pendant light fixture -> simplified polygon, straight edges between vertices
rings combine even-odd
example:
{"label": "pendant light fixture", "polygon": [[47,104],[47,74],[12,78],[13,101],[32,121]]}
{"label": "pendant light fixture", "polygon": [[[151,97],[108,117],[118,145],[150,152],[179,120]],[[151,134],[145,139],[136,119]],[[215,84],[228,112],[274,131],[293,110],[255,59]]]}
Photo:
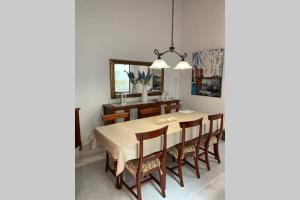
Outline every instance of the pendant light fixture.
{"label": "pendant light fixture", "polygon": [[168,50],[165,51],[161,53],[157,50],[159,49],[155,49],[154,52],[157,56],[157,58],[152,64],[149,68],[155,69],[170,68],[170,66],[160,57],[167,53],[174,53],[178,55],[181,59],[181,60],[176,66],[174,69],[190,69],[192,68],[190,65],[185,59],[187,57],[187,53],[182,54],[182,55],[176,51],[175,50],[173,39],[174,20],[174,0],[172,0],[172,22],[171,41],[171,45]]}

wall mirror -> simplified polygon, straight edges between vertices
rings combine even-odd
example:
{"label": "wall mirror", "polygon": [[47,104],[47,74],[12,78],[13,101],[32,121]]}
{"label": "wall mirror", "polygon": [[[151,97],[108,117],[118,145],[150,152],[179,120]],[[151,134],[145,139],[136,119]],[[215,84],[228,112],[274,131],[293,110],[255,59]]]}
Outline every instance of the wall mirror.
{"label": "wall mirror", "polygon": [[110,78],[111,94],[111,98],[116,99],[122,93],[126,93],[128,97],[137,97],[141,96],[142,91],[143,87],[141,83],[140,79],[138,79],[139,73],[149,77],[147,86],[146,86],[149,96],[161,95],[164,87],[164,69],[150,69],[152,62],[132,61],[126,60],[110,59]]}

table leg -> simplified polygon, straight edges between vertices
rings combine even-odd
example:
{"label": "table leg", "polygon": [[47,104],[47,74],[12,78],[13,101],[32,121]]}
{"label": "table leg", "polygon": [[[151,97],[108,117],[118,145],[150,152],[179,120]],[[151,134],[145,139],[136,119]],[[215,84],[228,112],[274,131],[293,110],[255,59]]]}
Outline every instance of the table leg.
{"label": "table leg", "polygon": [[116,185],[115,186],[118,190],[119,188],[119,181],[120,183],[119,178],[119,174],[118,176],[116,175],[117,167],[117,160],[115,160],[114,163],[114,169],[116,181]]}

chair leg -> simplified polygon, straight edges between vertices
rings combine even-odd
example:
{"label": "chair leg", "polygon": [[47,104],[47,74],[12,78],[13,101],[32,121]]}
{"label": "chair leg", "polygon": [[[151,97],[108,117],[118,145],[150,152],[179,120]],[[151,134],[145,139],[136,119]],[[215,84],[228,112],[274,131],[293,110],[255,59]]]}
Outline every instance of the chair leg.
{"label": "chair leg", "polygon": [[138,175],[136,179],[136,183],[137,193],[137,200],[142,200],[141,191],[141,175]]}
{"label": "chair leg", "polygon": [[208,154],[208,147],[209,146],[205,147],[205,159],[208,171],[209,170],[210,171],[209,159]]}
{"label": "chair leg", "polygon": [[196,153],[195,156],[193,156],[195,164],[195,169],[197,178],[200,178],[200,174],[199,170],[198,159],[197,157],[198,153]]}
{"label": "chair leg", "polygon": [[215,159],[219,162],[217,163],[221,163],[219,153],[219,147],[218,143],[216,144],[214,144],[214,151]]}
{"label": "chair leg", "polygon": [[107,172],[109,168],[109,154],[107,150],[106,153],[106,164],[105,171]]}
{"label": "chair leg", "polygon": [[159,170],[158,174],[159,172],[160,181],[160,185],[162,197],[165,198],[166,197],[165,192],[165,186],[166,176],[166,172],[164,172],[161,174]]}
{"label": "chair leg", "polygon": [[183,179],[182,174],[182,158],[178,158],[178,173],[181,187],[184,187]]}
{"label": "chair leg", "polygon": [[175,162],[176,162],[176,160],[172,155],[172,161]]}

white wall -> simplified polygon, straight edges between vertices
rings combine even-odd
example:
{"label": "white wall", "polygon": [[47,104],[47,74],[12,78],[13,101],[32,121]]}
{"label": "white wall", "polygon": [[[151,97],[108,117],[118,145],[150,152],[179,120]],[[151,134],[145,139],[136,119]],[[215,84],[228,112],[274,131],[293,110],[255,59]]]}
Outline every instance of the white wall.
{"label": "white wall", "polygon": [[[191,64],[192,58],[192,53],[199,50],[218,48],[225,48],[225,0],[189,0],[183,2],[182,25],[182,33],[181,44],[182,50],[188,52],[188,57],[187,61]],[[180,97],[182,100],[182,107],[203,112],[210,113],[224,112],[225,80],[224,82],[225,74],[225,67],[224,65],[223,74],[222,91],[221,98],[199,96],[191,95],[191,82],[192,74],[191,70],[180,73]]]}
{"label": "white wall", "polygon": [[[171,17],[171,0],[76,0],[76,72],[75,76],[76,88],[76,107],[81,107],[80,116],[81,132],[83,143],[88,143],[88,139],[94,128],[101,124],[102,104],[109,103],[110,99],[109,62],[109,58],[146,61],[152,62],[156,58],[153,51],[156,48],[162,51],[167,49],[170,45]],[[181,4],[180,0],[175,0],[175,15],[174,40],[176,48],[180,51],[181,26]],[[179,79],[179,72],[172,70],[165,70],[165,90],[169,92],[171,96],[179,95],[179,83],[175,92],[174,78]],[[178,61],[178,57],[174,55],[164,56],[164,58],[173,68]]]}

